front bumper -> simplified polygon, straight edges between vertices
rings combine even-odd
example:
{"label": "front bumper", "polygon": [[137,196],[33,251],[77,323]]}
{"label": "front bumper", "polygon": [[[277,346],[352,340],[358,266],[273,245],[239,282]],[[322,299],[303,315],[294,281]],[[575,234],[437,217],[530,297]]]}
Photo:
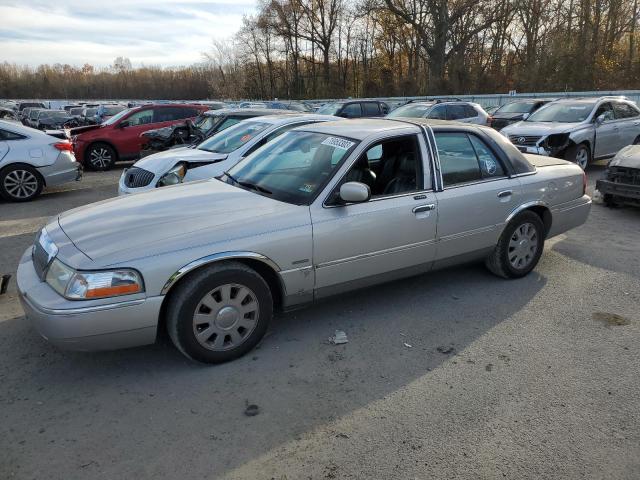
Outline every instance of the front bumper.
{"label": "front bumper", "polygon": [[618,197],[630,198],[640,200],[640,185],[636,185],[623,183],[614,182],[606,179],[596,180],[596,189],[602,194],[609,194]]}
{"label": "front bumper", "polygon": [[118,195],[121,196],[132,194],[140,193],[153,190],[156,188],[157,179],[154,177],[150,184],[143,187],[132,188],[126,186],[125,181],[127,170],[125,169],[121,175],[118,184]]}
{"label": "front bumper", "polygon": [[20,300],[26,316],[43,338],[61,349],[83,351],[111,350],[149,344],[155,342],[158,322],[163,296],[150,297],[132,296],[107,299],[100,301],[69,301],[59,295],[37,276],[31,257],[31,247],[23,255],[17,270],[17,281]]}

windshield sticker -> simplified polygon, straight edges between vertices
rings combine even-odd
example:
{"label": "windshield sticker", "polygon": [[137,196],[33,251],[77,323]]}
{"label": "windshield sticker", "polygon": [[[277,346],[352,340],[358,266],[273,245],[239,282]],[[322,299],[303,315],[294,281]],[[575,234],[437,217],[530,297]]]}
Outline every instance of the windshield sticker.
{"label": "windshield sticker", "polygon": [[303,184],[299,189],[299,191],[306,193],[312,193],[314,189],[314,185],[310,184]]}
{"label": "windshield sticker", "polygon": [[337,148],[344,150],[347,150],[352,147],[355,143],[341,138],[333,137],[329,137],[324,140],[321,144]]}
{"label": "windshield sticker", "polygon": [[245,143],[251,139],[252,137],[252,135],[251,134],[247,134],[242,137],[241,137],[240,141],[243,143]]}
{"label": "windshield sticker", "polygon": [[481,161],[483,164],[485,172],[490,175],[494,175],[495,174],[497,170],[497,166],[496,162],[492,159],[482,159]]}

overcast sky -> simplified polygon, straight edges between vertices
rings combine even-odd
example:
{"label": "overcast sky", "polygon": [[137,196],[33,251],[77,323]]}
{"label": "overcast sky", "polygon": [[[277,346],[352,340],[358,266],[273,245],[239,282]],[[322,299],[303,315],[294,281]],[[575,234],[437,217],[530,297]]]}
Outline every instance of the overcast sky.
{"label": "overcast sky", "polygon": [[253,13],[256,0],[0,0],[0,62],[36,65],[43,63],[66,63],[77,65],[88,63],[98,66],[111,65],[117,56],[129,57],[134,67],[142,64],[168,66],[193,64],[202,61],[202,52],[207,51],[213,38],[224,39],[234,34],[240,26],[243,14]]}

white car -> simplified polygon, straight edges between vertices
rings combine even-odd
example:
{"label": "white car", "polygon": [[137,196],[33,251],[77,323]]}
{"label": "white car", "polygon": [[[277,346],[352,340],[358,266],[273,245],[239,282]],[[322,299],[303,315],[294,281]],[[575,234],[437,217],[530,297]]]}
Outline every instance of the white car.
{"label": "white car", "polygon": [[391,111],[386,117],[398,119],[405,118],[421,118],[441,120],[448,120],[479,125],[487,125],[489,116],[485,110],[477,103],[462,101],[429,100],[425,101],[412,101]]}
{"label": "white car", "polygon": [[72,145],[69,141],[54,137],[40,131],[11,122],[0,120],[0,196],[7,200],[19,202],[31,200],[40,194],[44,187],[56,185],[80,179],[82,174],[82,168],[76,160],[73,152]]}
{"label": "white car", "polygon": [[145,157],[123,172],[119,182],[119,194],[124,195],[152,190],[158,187],[168,186],[190,181],[209,179],[222,174],[242,159],[279,135],[296,127],[313,123],[340,120],[340,118],[328,115],[289,113],[255,117],[243,121],[216,134],[195,146],[175,148]]}

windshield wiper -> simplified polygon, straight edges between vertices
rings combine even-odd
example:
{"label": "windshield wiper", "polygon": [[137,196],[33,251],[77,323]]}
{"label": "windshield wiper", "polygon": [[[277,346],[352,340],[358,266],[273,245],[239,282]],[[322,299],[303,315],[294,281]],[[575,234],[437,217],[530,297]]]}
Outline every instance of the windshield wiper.
{"label": "windshield wiper", "polygon": [[224,171],[223,174],[225,175],[236,184],[240,184],[240,182],[234,177],[229,173],[226,171]]}
{"label": "windshield wiper", "polygon": [[245,181],[238,181],[239,185],[249,188],[250,188],[256,191],[270,195],[274,193],[269,190],[254,183]]}

